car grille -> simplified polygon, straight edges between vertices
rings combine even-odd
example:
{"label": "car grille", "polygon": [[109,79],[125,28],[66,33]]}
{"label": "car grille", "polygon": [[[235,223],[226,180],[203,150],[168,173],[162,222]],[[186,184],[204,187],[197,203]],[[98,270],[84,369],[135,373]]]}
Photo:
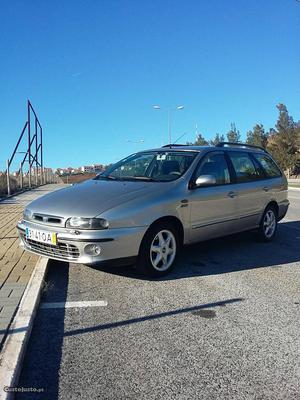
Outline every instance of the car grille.
{"label": "car grille", "polygon": [[54,216],[41,214],[34,213],[32,216],[32,219],[37,222],[49,225],[58,225],[63,226],[64,224],[64,219],[61,217]]}
{"label": "car grille", "polygon": [[65,243],[59,243],[55,246],[47,243],[42,243],[26,238],[25,234],[22,233],[21,236],[24,243],[28,249],[41,255],[49,257],[54,257],[69,261],[76,260],[79,256],[79,249],[74,245],[69,244]]}

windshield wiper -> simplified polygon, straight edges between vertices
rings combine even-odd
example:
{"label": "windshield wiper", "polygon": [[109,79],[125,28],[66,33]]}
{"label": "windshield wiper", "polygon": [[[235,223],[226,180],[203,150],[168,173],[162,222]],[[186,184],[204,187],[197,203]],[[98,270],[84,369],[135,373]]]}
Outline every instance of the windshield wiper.
{"label": "windshield wiper", "polygon": [[120,178],[121,180],[132,181],[138,180],[145,181],[157,181],[152,178],[145,176],[124,176]]}
{"label": "windshield wiper", "polygon": [[117,178],[111,175],[99,175],[94,178],[94,179],[98,179],[96,180],[100,179],[113,180],[117,180]]}
{"label": "windshield wiper", "polygon": [[133,179],[144,180],[151,181],[155,181],[153,178],[145,176],[133,176]]}
{"label": "windshield wiper", "polygon": [[94,178],[95,179],[102,179],[109,180],[128,181],[133,181],[137,180],[144,181],[156,182],[158,181],[154,179],[146,176],[123,176],[117,177],[110,175],[99,175]]}

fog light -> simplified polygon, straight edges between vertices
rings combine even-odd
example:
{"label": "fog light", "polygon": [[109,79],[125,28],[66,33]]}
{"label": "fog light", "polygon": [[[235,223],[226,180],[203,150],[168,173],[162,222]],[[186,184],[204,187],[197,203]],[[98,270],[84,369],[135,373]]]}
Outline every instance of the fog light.
{"label": "fog light", "polygon": [[101,252],[101,247],[97,244],[87,244],[84,249],[85,253],[89,255],[96,256],[100,254]]}

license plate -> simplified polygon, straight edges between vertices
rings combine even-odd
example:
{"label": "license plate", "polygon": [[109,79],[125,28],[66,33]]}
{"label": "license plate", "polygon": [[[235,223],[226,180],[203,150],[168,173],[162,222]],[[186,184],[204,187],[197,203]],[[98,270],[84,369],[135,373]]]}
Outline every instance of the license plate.
{"label": "license plate", "polygon": [[57,245],[57,238],[56,233],[48,232],[34,229],[26,227],[26,239],[28,239],[43,243],[51,244],[53,245]]}

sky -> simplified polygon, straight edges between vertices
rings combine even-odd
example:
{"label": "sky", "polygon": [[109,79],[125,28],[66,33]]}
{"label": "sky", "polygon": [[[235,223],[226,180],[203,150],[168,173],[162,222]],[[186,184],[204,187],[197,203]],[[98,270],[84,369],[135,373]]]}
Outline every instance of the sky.
{"label": "sky", "polygon": [[[185,109],[172,112],[172,142],[186,132],[181,141],[195,141],[196,127],[207,138],[211,138],[217,133],[226,133],[234,121],[244,139],[247,131],[257,123],[263,123],[267,130],[275,125],[277,117],[276,103],[285,103],[295,120],[300,120],[300,2],[296,0],[118,0],[19,0],[9,1],[1,1],[0,53],[0,170],[5,170],[5,160],[10,157],[26,119],[26,101],[30,100],[37,112],[44,130],[44,156],[45,166],[56,168],[114,162],[138,150],[160,146],[168,142],[168,109],[183,105]],[[22,155],[18,153],[13,167],[19,164]],[[152,105],[161,105],[161,110],[154,110]],[[25,140],[19,151],[26,148]]]}

